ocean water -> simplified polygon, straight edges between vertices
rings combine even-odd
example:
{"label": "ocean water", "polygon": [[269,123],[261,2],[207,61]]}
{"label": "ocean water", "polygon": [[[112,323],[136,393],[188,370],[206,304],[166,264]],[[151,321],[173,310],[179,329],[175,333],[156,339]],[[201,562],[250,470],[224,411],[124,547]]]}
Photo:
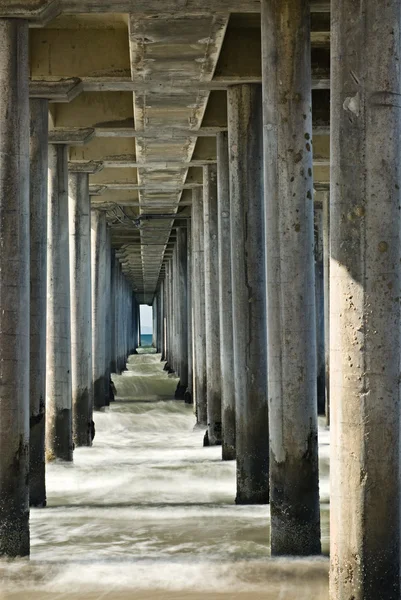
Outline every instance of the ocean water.
{"label": "ocean water", "polygon": [[[159,354],[140,354],[130,357],[124,374],[113,377],[117,390],[116,401],[106,413],[95,413],[96,435],[93,448],[80,448],[75,451],[73,464],[56,463],[47,468],[48,508],[33,510],[31,514],[32,555],[30,561],[0,561],[0,600],[328,600],[328,561],[326,557],[306,559],[271,559],[269,552],[269,506],[235,506],[235,462],[221,462],[221,447],[202,448],[203,431],[196,428],[192,407],[172,399],[178,380],[164,371]],[[328,433],[322,425],[319,432],[321,477],[322,539],[324,552],[328,553]]]}
{"label": "ocean water", "polygon": [[143,347],[147,347],[152,346],[152,334],[141,334],[141,346]]}

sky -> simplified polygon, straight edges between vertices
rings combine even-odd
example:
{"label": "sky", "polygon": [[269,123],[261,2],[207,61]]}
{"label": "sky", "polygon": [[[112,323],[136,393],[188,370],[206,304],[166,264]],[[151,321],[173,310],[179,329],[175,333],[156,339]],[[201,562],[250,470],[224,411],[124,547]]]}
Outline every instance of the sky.
{"label": "sky", "polygon": [[148,327],[152,328],[152,307],[147,305],[140,305],[141,329],[143,327]]}

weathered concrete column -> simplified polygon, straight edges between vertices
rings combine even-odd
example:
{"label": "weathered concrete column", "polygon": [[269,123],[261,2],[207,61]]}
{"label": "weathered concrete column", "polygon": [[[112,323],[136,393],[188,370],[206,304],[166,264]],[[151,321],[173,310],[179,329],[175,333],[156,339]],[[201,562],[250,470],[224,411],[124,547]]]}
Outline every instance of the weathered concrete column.
{"label": "weathered concrete column", "polygon": [[29,461],[29,240],[29,123],[28,72],[28,22],[13,19],[0,19],[0,216],[1,220],[0,285],[0,369],[1,391],[0,414],[0,555],[11,557],[29,555],[29,488],[28,483]]}
{"label": "weathered concrete column", "polygon": [[29,488],[30,492],[30,502],[32,506],[42,507],[46,505],[45,464],[45,406],[46,384],[46,307],[47,265],[47,205],[48,184],[47,180],[48,162],[48,100],[44,99],[30,100],[30,385],[30,448],[29,452],[30,460]]}
{"label": "weathered concrete column", "polygon": [[314,255],[315,277],[315,294],[316,316],[316,344],[317,366],[317,409],[319,415],[325,415],[325,326],[324,303],[324,270],[323,247],[323,205],[321,199],[319,199],[321,192],[315,193],[314,210]]}
{"label": "weathered concrete column", "polygon": [[166,349],[166,363],[165,367],[164,367],[166,371],[171,371],[172,367],[173,353],[173,343],[172,336],[173,338],[172,325],[172,314],[173,310],[172,305],[172,260],[170,259],[166,265],[167,298],[166,327],[166,336],[167,340]]}
{"label": "weathered concrete column", "polygon": [[187,227],[187,308],[186,306],[188,323],[187,332],[188,332],[187,339],[188,357],[187,361],[188,365],[188,384],[185,399],[186,403],[191,404],[193,403],[193,337],[192,333],[193,329],[192,320],[192,235],[191,228],[192,230],[191,220],[188,218]]}
{"label": "weathered concrete column", "polygon": [[232,294],[231,261],[231,236],[230,213],[229,170],[228,145],[228,134],[225,132],[217,134],[218,196],[219,278],[220,357],[221,369],[222,417],[222,460],[230,460],[235,459],[235,403],[234,370],[233,327]]}
{"label": "weathered concrete column", "polygon": [[92,351],[93,371],[94,407],[97,411],[105,408],[107,402],[109,381],[107,377],[106,362],[106,287],[107,283],[106,274],[106,253],[107,235],[106,212],[95,209],[91,209],[91,233],[92,287]]}
{"label": "weathered concrete column", "polygon": [[330,192],[325,192],[323,199],[323,248],[324,280],[324,325],[325,347],[325,405],[326,425],[330,426],[330,316],[330,240]]}
{"label": "weathered concrete column", "polygon": [[217,180],[217,165],[208,165],[203,167],[203,179],[204,243],[205,277],[205,313],[206,335],[206,369],[207,379],[206,383],[207,399],[207,416],[208,420],[207,443],[211,445],[217,445],[222,443],[222,423],[220,357],[219,306],[219,290],[218,231]]}
{"label": "weathered concrete column", "polygon": [[46,370],[46,457],[49,462],[55,459],[71,461],[73,456],[72,423],[71,339],[70,288],[68,186],[68,148],[65,144],[59,145],[50,144],[49,149],[48,190],[48,218],[47,325]]}
{"label": "weathered concrete column", "polygon": [[370,0],[360,3],[332,0],[332,125],[331,153],[330,276],[331,496],[331,573],[330,594],[331,600],[397,600],[400,596],[400,424],[401,247],[400,216],[401,158],[400,63],[401,33],[400,24],[401,2],[396,0],[381,3]]}
{"label": "weathered concrete column", "polygon": [[[111,374],[111,362],[112,358],[111,349],[111,249],[111,233],[110,228],[106,225],[105,263],[105,332],[105,366],[106,388],[106,399],[105,397],[106,406],[109,406],[112,396],[110,388]],[[129,331],[127,322],[127,348],[128,346],[128,337]],[[129,310],[128,306],[129,302],[127,302],[127,310]]]}
{"label": "weathered concrete column", "polygon": [[265,240],[263,222],[263,203],[262,96],[261,85],[237,85],[228,89],[228,111],[230,190],[230,205],[233,319],[234,371],[236,410],[237,504],[266,504],[269,499],[269,429],[267,385]]}
{"label": "weathered concrete column", "polygon": [[160,283],[159,292],[159,320],[158,325],[159,345],[159,349],[161,356],[161,360],[164,360],[164,352],[165,354],[164,345],[164,279],[161,279]]}
{"label": "weathered concrete column", "polygon": [[313,207],[310,36],[310,13],[308,0],[262,0],[262,56],[264,127],[266,232],[267,256],[268,370],[270,428],[271,550],[273,555],[307,555],[320,553],[320,517],[319,513],[316,370],[315,284],[313,250]]}
{"label": "weathered concrete column", "polygon": [[158,304],[158,300],[156,296],[153,298],[152,307],[152,343],[153,347],[157,350],[158,336],[158,330],[157,332],[158,324],[157,318]]}
{"label": "weathered concrete column", "polygon": [[71,300],[71,343],[72,387],[73,441],[76,446],[92,446],[93,395],[92,358],[92,318],[91,295],[91,227],[89,185],[89,173],[70,172],[68,184],[70,244],[70,278]]}
{"label": "weathered concrete column", "polygon": [[110,369],[111,373],[117,373],[117,363],[118,359],[117,354],[117,346],[116,342],[117,334],[118,309],[117,288],[117,270],[115,251],[111,250],[111,258],[110,275],[111,279],[110,288],[111,301],[110,310],[111,315],[110,332],[111,341],[110,350],[111,356]]}
{"label": "weathered concrete column", "polygon": [[195,188],[192,193],[193,200],[192,205],[192,278],[193,327],[194,347],[193,367],[194,371],[194,387],[196,416],[198,425],[207,425],[206,369],[206,339],[205,316],[204,257],[204,229],[203,206],[203,196],[201,188]]}
{"label": "weathered concrete column", "polygon": [[187,301],[187,227],[177,227],[177,258],[176,262],[177,268],[176,272],[177,278],[177,352],[178,371],[180,379],[174,396],[178,399],[185,399],[188,386],[188,324]]}

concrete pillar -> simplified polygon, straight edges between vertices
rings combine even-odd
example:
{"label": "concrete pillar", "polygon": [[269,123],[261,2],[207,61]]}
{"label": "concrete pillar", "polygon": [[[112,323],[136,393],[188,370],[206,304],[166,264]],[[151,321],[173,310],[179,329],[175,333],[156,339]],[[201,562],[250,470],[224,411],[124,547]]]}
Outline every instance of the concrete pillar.
{"label": "concrete pillar", "polygon": [[158,339],[158,321],[157,317],[158,309],[158,299],[156,294],[153,299],[152,306],[152,345],[157,351]]}
{"label": "concrete pillar", "polygon": [[204,229],[203,206],[203,196],[201,188],[195,188],[192,193],[192,283],[193,326],[194,348],[193,366],[194,374],[194,386],[196,417],[198,425],[207,425],[206,373],[206,338],[205,315],[204,268]]}
{"label": "concrete pillar", "polygon": [[310,17],[309,2],[305,0],[282,0],[278,2],[262,0],[262,55],[264,131],[267,267],[268,359],[269,412],[270,420],[271,550],[273,555],[307,555],[320,553],[320,526],[318,477],[316,334],[314,262],[313,251],[313,209],[311,88]]}
{"label": "concrete pillar", "polygon": [[187,292],[187,227],[177,227],[177,243],[176,245],[177,251],[176,265],[177,287],[177,356],[178,370],[180,379],[174,396],[178,399],[185,399],[188,386],[188,331]]}
{"label": "concrete pillar", "polygon": [[[105,366],[106,388],[106,406],[109,406],[112,397],[110,393],[111,369],[110,370],[111,360],[111,283],[111,235],[110,228],[106,225],[105,267],[105,308]],[[127,337],[128,335],[128,323],[127,325]],[[127,311],[128,309],[128,301],[127,303]]]}
{"label": "concrete pillar", "polygon": [[230,214],[229,169],[228,144],[228,134],[225,132],[217,134],[218,198],[219,279],[220,354],[221,372],[222,414],[222,460],[235,460],[235,404],[234,371],[233,325],[231,264],[231,237]]}
{"label": "concrete pillar", "polygon": [[217,170],[216,165],[208,165],[203,167],[203,180],[204,247],[205,275],[205,313],[206,335],[206,366],[207,416],[208,422],[207,441],[208,445],[217,445],[222,443],[222,423],[220,359],[219,303],[219,291],[218,230],[217,181]]}
{"label": "concrete pillar", "polygon": [[111,317],[110,326],[110,339],[111,337],[110,352],[111,356],[110,369],[111,373],[117,373],[117,348],[116,341],[117,331],[118,309],[117,286],[117,262],[114,249],[111,252],[111,256],[110,277],[111,275],[110,292],[111,299],[110,312]]}
{"label": "concrete pillar", "polygon": [[362,3],[334,0],[332,4],[332,116],[330,226],[330,307],[331,467],[331,550],[330,599],[393,600],[400,598],[400,363],[401,271],[400,194],[401,115],[399,98],[401,85],[400,61],[401,35],[400,22],[401,0],[393,0],[383,3],[368,0]]}
{"label": "concrete pillar", "polygon": [[47,279],[47,334],[46,357],[46,457],[48,461],[59,459],[71,461],[73,456],[72,423],[71,337],[70,288],[68,196],[68,147],[64,145],[53,145],[49,145],[48,189],[48,235],[47,260],[48,264]]}
{"label": "concrete pillar", "polygon": [[186,306],[188,323],[187,332],[187,341],[188,357],[187,361],[188,367],[188,384],[185,399],[186,403],[191,404],[193,403],[193,359],[192,314],[192,241],[191,224],[191,220],[188,218],[187,229],[187,308]]}
{"label": "concrete pillar", "polygon": [[323,247],[323,210],[322,201],[317,198],[320,193],[316,193],[314,205],[314,251],[315,273],[315,294],[316,316],[316,342],[317,364],[317,409],[319,415],[325,415],[325,339],[324,335],[325,331],[324,300],[324,270]]}
{"label": "concrete pillar", "polygon": [[46,504],[45,467],[45,406],[46,384],[46,312],[47,260],[47,202],[48,184],[47,180],[48,162],[48,101],[44,99],[30,100],[30,291],[30,449],[30,472],[29,477],[30,505],[43,508]]}
{"label": "concrete pillar", "polygon": [[29,555],[29,486],[28,482],[29,462],[29,248],[29,122],[28,71],[28,22],[15,19],[0,19],[0,215],[1,221],[0,238],[1,242],[0,263],[0,378],[1,382],[0,427],[0,555],[11,557]]}
{"label": "concrete pillar", "polygon": [[92,280],[92,353],[93,369],[94,409],[99,410],[104,409],[107,403],[108,393],[108,383],[106,365],[106,287],[107,283],[106,272],[106,253],[107,235],[106,212],[92,208],[91,213],[91,238]]}
{"label": "concrete pillar", "polygon": [[160,284],[159,300],[160,304],[160,309],[159,314],[160,318],[159,323],[159,340],[161,357],[161,361],[165,360],[165,341],[164,330],[165,308],[165,279],[163,279]]}
{"label": "concrete pillar", "polygon": [[330,208],[329,204],[330,198],[330,192],[325,192],[323,199],[323,257],[324,279],[324,326],[325,348],[325,405],[326,425],[330,426],[330,316],[330,287],[329,283],[330,279]]}
{"label": "concrete pillar", "polygon": [[233,313],[234,373],[236,410],[237,504],[266,504],[269,499],[269,428],[267,387],[265,242],[263,220],[263,204],[262,97],[261,85],[255,84],[230,87],[228,91],[229,165],[230,174],[232,291]]}
{"label": "concrete pillar", "polygon": [[89,173],[70,172],[68,184],[70,247],[70,278],[71,300],[71,352],[72,398],[73,438],[75,446],[92,446],[93,395],[92,358],[92,319],[91,296],[91,228],[89,186]]}
{"label": "concrete pillar", "polygon": [[166,356],[167,360],[165,367],[165,370],[172,371],[173,357],[173,304],[172,300],[173,296],[172,291],[172,287],[173,282],[172,277],[172,259],[170,259],[166,265],[167,283],[167,352]]}

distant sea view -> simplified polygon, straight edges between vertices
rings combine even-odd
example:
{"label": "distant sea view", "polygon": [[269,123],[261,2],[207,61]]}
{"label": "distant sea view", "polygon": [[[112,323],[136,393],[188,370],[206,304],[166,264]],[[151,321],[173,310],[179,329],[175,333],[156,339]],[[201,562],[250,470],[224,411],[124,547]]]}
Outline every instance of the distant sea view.
{"label": "distant sea view", "polygon": [[147,333],[145,334],[141,333],[141,346],[143,347],[147,347],[152,346],[152,333]]}

